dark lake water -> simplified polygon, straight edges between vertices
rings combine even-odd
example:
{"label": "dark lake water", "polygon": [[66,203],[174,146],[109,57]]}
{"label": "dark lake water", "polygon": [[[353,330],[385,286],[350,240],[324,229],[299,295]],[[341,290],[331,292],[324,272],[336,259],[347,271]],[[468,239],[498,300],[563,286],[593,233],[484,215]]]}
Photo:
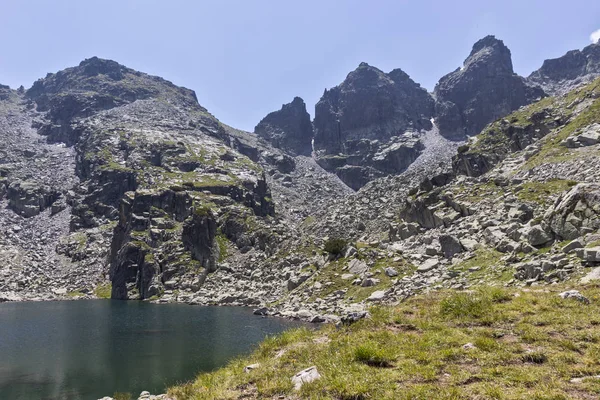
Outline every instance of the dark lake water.
{"label": "dark lake water", "polygon": [[0,399],[20,400],[59,399],[95,399],[118,392],[129,392],[137,396],[143,389],[155,394],[163,393],[166,387],[193,378],[199,371],[209,371],[224,365],[229,359],[248,352],[268,335],[275,334],[300,324],[280,319],[256,317],[248,309],[229,307],[205,307],[170,304],[156,305],[134,301],[82,300],[80,301],[8,303],[0,304]]}

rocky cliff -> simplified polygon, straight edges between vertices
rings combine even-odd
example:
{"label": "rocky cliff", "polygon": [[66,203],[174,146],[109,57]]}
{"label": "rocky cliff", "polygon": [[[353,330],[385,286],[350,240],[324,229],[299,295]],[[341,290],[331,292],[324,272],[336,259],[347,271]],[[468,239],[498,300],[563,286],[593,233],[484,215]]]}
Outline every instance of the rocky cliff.
{"label": "rocky cliff", "polygon": [[545,60],[541,68],[531,73],[527,79],[532,83],[541,87],[547,93],[552,95],[563,94],[581,85],[589,82],[600,76],[600,43],[596,43],[588,46],[581,50],[573,50],[558,58]]}
{"label": "rocky cliff", "polygon": [[487,36],[474,44],[471,52],[460,68],[441,78],[435,88],[434,92],[436,99],[436,121],[441,133],[445,136],[459,139],[477,134],[489,123],[508,114],[522,106],[530,103],[544,96],[544,92],[540,89],[529,86],[523,78],[514,73],[510,51],[501,40],[497,39],[493,36]]}
{"label": "rocky cliff", "polygon": [[294,155],[305,155],[310,156],[312,149],[313,130],[310,116],[306,110],[306,106],[303,100],[296,96],[292,102],[282,106],[281,110],[270,113],[255,127],[254,133],[273,145],[274,147],[285,150]]}

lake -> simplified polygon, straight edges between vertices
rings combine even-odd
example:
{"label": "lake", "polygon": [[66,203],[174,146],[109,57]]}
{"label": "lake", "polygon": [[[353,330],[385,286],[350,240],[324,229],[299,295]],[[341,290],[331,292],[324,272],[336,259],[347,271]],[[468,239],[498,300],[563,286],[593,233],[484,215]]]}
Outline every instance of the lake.
{"label": "lake", "polygon": [[7,303],[0,304],[0,399],[23,400],[54,400],[97,399],[118,392],[129,392],[137,397],[143,389],[155,394],[164,393],[166,387],[192,379],[197,373],[218,368],[234,357],[247,353],[268,335],[272,335],[302,324],[286,320],[254,316],[250,309],[231,307],[204,307],[179,304],[152,304],[134,301],[95,300]]}

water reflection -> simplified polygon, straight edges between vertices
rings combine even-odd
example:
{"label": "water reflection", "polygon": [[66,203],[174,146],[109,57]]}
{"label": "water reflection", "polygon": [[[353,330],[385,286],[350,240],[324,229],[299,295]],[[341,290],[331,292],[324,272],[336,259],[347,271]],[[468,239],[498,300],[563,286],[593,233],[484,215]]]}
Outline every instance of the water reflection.
{"label": "water reflection", "polygon": [[0,399],[28,400],[33,399],[95,399],[121,390],[136,394],[143,390],[161,392],[166,386],[192,378],[196,373],[214,369],[226,363],[229,359],[247,351],[266,336],[298,324],[276,319],[264,319],[253,316],[249,310],[237,308],[198,307],[181,305],[154,305],[137,302],[105,301],[76,301],[43,303],[0,303]]}

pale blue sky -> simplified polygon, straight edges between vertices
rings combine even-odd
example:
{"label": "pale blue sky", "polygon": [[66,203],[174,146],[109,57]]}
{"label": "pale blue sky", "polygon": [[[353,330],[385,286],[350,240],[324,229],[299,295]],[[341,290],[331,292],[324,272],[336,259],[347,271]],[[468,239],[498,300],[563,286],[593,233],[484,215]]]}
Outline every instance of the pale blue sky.
{"label": "pale blue sky", "polygon": [[0,84],[30,87],[34,80],[94,56],[112,59],[132,68],[160,76],[196,91],[200,103],[221,120],[238,128],[251,130],[262,117],[298,96],[304,97],[311,115],[323,89],[338,85],[362,60],[385,71],[400,67],[430,91],[441,76],[457,68],[468,54],[474,41],[488,34],[493,34],[504,41],[511,50],[516,71],[524,76],[539,67],[544,59],[560,56],[570,49],[582,48],[590,43],[590,34],[600,28],[600,0],[523,0],[473,1],[421,0],[417,1],[387,0],[235,0],[196,1],[110,0],[0,0],[2,46],[0,50]]}

